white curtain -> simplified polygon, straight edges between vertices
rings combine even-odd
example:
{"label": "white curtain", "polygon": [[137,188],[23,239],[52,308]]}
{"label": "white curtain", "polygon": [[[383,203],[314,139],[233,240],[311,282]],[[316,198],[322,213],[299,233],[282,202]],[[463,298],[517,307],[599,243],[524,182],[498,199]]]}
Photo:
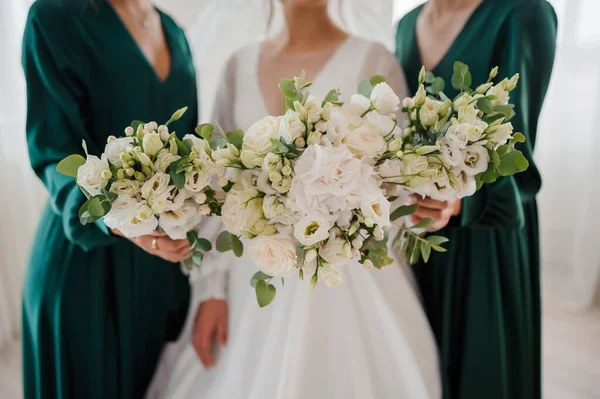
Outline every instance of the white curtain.
{"label": "white curtain", "polygon": [[41,207],[45,199],[45,192],[29,167],[24,131],[25,97],[24,81],[20,66],[21,42],[22,32],[29,0],[1,0],[0,9],[0,52],[2,59],[0,66],[0,172],[0,268],[0,348],[16,337],[20,329],[20,297],[23,274],[31,242]]}

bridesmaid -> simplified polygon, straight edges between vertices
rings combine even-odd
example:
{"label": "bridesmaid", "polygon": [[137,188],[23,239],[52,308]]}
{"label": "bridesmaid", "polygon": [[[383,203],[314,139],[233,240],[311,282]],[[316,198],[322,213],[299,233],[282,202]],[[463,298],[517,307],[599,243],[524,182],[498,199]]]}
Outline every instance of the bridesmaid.
{"label": "bridesmaid", "polygon": [[[431,0],[407,14],[398,25],[396,54],[405,70],[411,91],[416,92],[417,77],[422,64],[436,75],[444,78],[447,83],[445,92],[450,96],[458,94],[450,85],[454,61],[459,60],[469,65],[474,82],[485,82],[491,67],[500,66],[498,79],[520,73],[519,87],[510,95],[516,107],[516,117],[511,121],[516,129],[527,136],[527,142],[521,148],[530,163],[529,170],[514,177],[500,179],[457,204],[449,225],[440,232],[450,239],[447,253],[435,253],[427,264],[417,264],[415,271],[429,318],[438,341],[445,398],[476,399],[541,398],[540,264],[538,214],[535,196],[541,185],[540,174],[532,158],[539,116],[550,78],[554,59],[557,22],[553,8],[544,0]],[[425,200],[420,202],[417,218],[436,215],[440,202]]]}
{"label": "bridesmaid", "polygon": [[155,9],[149,0],[38,0],[31,7],[25,29],[22,60],[27,84],[27,140],[33,169],[48,189],[49,200],[43,212],[32,248],[24,284],[23,305],[23,353],[24,393],[26,398],[142,398],[151,378],[164,342],[176,339],[186,315],[189,298],[189,284],[176,263],[190,251],[186,240],[174,241],[158,235],[126,240],[100,222],[84,227],[78,221],[78,209],[85,199],[73,180],[56,172],[56,163],[69,154],[82,152],[81,141],[85,140],[91,154],[100,154],[110,134],[119,134],[133,119],[166,121],[174,110],[187,105],[189,111],[174,127],[182,133],[192,130],[197,120],[196,85],[190,52],[183,31],[166,15]]}

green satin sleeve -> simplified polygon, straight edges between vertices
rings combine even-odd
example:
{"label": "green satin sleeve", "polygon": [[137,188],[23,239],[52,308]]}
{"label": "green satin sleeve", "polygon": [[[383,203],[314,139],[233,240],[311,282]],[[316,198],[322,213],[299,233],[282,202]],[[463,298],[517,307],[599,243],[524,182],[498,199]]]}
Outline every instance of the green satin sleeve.
{"label": "green satin sleeve", "polygon": [[86,94],[83,88],[86,79],[84,65],[81,58],[72,58],[76,52],[66,24],[59,28],[55,24],[63,18],[59,9],[45,7],[31,13],[24,33],[22,62],[27,83],[27,117],[26,134],[31,166],[48,190],[52,210],[61,217],[64,231],[68,239],[86,251],[116,243],[119,239],[113,236],[101,219],[92,226],[84,226],[79,222],[78,210],[85,201],[85,197],[75,183],[74,179],[58,173],[55,168],[59,161],[70,154],[82,152],[82,140],[90,141],[85,127],[85,111],[81,105]]}
{"label": "green satin sleeve", "polygon": [[526,137],[526,142],[518,146],[530,164],[528,171],[509,177],[499,178],[495,183],[485,185],[474,196],[463,199],[461,216],[455,222],[462,226],[518,228],[522,228],[524,223],[523,204],[533,199],[541,187],[541,177],[533,159],[533,148],[535,144],[538,119],[551,75],[556,45],[557,18],[553,9],[547,2],[523,2],[512,10],[500,32],[495,58],[499,71],[498,81],[506,77],[512,77],[516,72],[520,74],[519,84],[511,94],[511,103],[515,104],[516,115],[510,120],[516,132],[522,132]]}

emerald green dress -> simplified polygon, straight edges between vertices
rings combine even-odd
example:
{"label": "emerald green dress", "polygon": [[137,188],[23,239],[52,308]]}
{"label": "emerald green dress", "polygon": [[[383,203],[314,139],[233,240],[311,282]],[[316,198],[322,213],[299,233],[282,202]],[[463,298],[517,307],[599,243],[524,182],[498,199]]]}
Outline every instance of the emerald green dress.
{"label": "emerald green dress", "polygon": [[165,122],[176,109],[189,105],[188,113],[172,126],[181,133],[191,132],[197,121],[197,104],[195,74],[189,49],[183,32],[167,15],[159,14],[172,56],[171,73],[162,83],[115,12],[105,1],[39,0],[30,9],[24,35],[22,62],[27,83],[27,140],[32,167],[48,190],[49,200],[43,212],[32,247],[24,283],[23,306],[23,362],[25,398],[94,399],[142,398],[151,379],[165,341],[177,338],[186,316],[190,294],[188,281],[178,266],[143,251],[128,240],[112,236],[102,221],[84,227],[79,223],[77,213],[85,199],[72,178],[63,176],[56,171],[57,162],[69,154],[83,152],[81,144],[84,139],[91,154],[100,155],[109,135],[120,135],[133,119]]}
{"label": "emerald green dress", "polygon": [[[484,0],[474,12],[447,53],[432,72],[446,80],[446,94],[454,97],[457,93],[450,85],[454,60],[469,64],[474,84],[484,83],[492,66],[500,66],[498,79],[520,73],[519,87],[510,95],[516,107],[516,117],[511,121],[516,130],[524,133],[528,140],[521,148],[530,163],[529,170],[516,176],[499,179],[496,183],[485,186],[472,197],[463,199],[461,216],[455,217],[440,234],[449,238],[448,253],[434,253],[428,263],[416,265],[414,270],[421,290],[425,307],[439,345],[441,370],[445,399],[533,399],[541,397],[541,336],[539,232],[536,195],[541,185],[541,177],[532,157],[540,113],[553,67],[557,21],[553,8],[544,0]],[[421,5],[406,15],[398,24],[396,54],[404,69],[411,91],[415,93],[421,64],[415,29]]]}

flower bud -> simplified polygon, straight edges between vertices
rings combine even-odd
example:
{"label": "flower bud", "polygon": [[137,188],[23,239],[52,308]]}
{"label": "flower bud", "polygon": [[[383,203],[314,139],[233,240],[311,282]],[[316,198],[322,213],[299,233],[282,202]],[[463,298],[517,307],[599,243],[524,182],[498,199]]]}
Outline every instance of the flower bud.
{"label": "flower bud", "polygon": [[314,131],[309,134],[307,142],[308,145],[317,144],[319,143],[322,135],[321,134],[319,131]]}
{"label": "flower bud", "polygon": [[422,68],[420,70],[418,77],[418,81],[421,86],[425,80],[425,72],[426,74],[425,68],[423,65]]}
{"label": "flower bud", "polygon": [[131,168],[127,168],[125,171],[126,175],[130,177],[134,175],[135,171],[135,170]]}
{"label": "flower bud", "polygon": [[398,158],[402,158],[403,154],[404,156],[403,151],[398,151],[397,150],[396,155]]}
{"label": "flower bud", "polygon": [[282,176],[279,172],[275,171],[273,171],[269,173],[269,178],[273,183],[277,183],[282,180],[283,177]]}
{"label": "flower bud", "polygon": [[169,139],[170,135],[168,131],[164,131],[164,130],[161,132],[159,132],[160,137],[163,142],[167,142]]}
{"label": "flower bud", "polygon": [[412,129],[409,127],[408,127],[404,129],[403,134],[405,136],[407,136],[411,134],[412,133]]}
{"label": "flower bud", "polygon": [[111,143],[115,141],[117,139],[114,135],[110,135],[107,139],[107,143]]}
{"label": "flower bud", "polygon": [[148,155],[142,152],[138,152],[137,155],[137,156],[142,164],[146,166],[148,166],[152,164],[152,161]]}
{"label": "flower bud", "polygon": [[483,94],[487,92],[493,85],[493,82],[489,82],[479,85],[475,90],[477,94]]}
{"label": "flower bud", "polygon": [[517,73],[504,85],[506,91],[510,92],[516,88],[519,78],[520,75]]}
{"label": "flower bud", "polygon": [[292,171],[291,167],[289,165],[286,165],[282,168],[281,173],[285,176],[287,176],[291,175]]}
{"label": "flower bud", "polygon": [[164,132],[168,133],[169,131],[168,132],[168,127],[165,125],[160,125],[157,130],[158,130],[158,133],[162,134]]}
{"label": "flower bud", "polygon": [[358,249],[360,249],[363,245],[364,242],[363,241],[360,237],[357,237],[353,239],[351,243],[353,248]]}
{"label": "flower bud", "polygon": [[128,163],[129,166],[135,166],[136,163],[135,160],[131,159],[130,160]]}
{"label": "flower bud", "polygon": [[311,278],[311,290],[313,290],[318,282],[318,276],[315,272]]}
{"label": "flower bud", "polygon": [[199,207],[199,211],[200,215],[209,215],[210,213],[210,208],[208,204],[204,204]]}
{"label": "flower bud", "polygon": [[419,107],[424,104],[426,97],[426,92],[424,86],[421,84],[414,98],[415,106]]}
{"label": "flower bud", "polygon": [[384,239],[384,231],[380,226],[376,226],[373,232],[373,234],[374,238],[378,241],[380,241]]}
{"label": "flower bud", "polygon": [[264,235],[273,235],[277,233],[277,229],[274,225],[268,224],[267,224],[262,233]]}
{"label": "flower bud", "polygon": [[395,152],[399,150],[402,146],[402,141],[398,139],[394,139],[396,140],[392,140],[388,145],[388,150],[392,152]]}
{"label": "flower bud", "polygon": [[422,146],[416,149],[415,152],[415,153],[419,155],[423,155],[431,153],[440,149],[440,147],[438,146],[431,145],[429,146]]}
{"label": "flower bud", "polygon": [[315,129],[323,133],[327,131],[327,126],[326,122],[325,122],[321,120],[315,124]]}
{"label": "flower bud", "polygon": [[107,180],[111,178],[112,176],[112,172],[111,174],[110,170],[103,170],[101,173],[101,178],[105,180]]}
{"label": "flower bud", "polygon": [[321,115],[321,117],[324,121],[328,121],[331,117],[331,110],[333,106],[333,104],[329,102],[327,102],[323,108]]}
{"label": "flower bud", "polygon": [[133,151],[133,147],[132,145],[128,145],[125,147],[125,151],[128,153],[131,153]]}
{"label": "flower bud", "polygon": [[415,121],[417,120],[417,115],[416,110],[413,110],[410,115],[410,118]]}
{"label": "flower bud", "polygon": [[308,264],[315,260],[317,256],[317,250],[315,249],[311,249],[306,253],[304,261],[304,264]]}
{"label": "flower bud", "polygon": [[141,169],[142,169],[142,173],[144,173],[147,177],[151,177],[154,176],[155,173],[151,170],[149,166],[143,165]]}
{"label": "flower bud", "polygon": [[140,146],[135,146],[133,149],[133,151],[137,153],[142,152],[142,150]]}
{"label": "flower bud", "polygon": [[225,187],[229,182],[230,181],[226,178],[224,177],[217,179],[217,184],[221,187]]}
{"label": "flower bud", "polygon": [[133,136],[134,132],[134,131],[133,127],[129,126],[125,129],[124,133],[125,131],[126,136],[131,137],[129,136]]}
{"label": "flower bud", "polygon": [[119,169],[117,172],[117,179],[121,180],[125,179],[125,173],[124,169]]}
{"label": "flower bud", "polygon": [[134,173],[134,177],[137,181],[142,183],[145,182],[146,178],[146,176],[141,172],[137,171],[135,172]]}
{"label": "flower bud", "polygon": [[403,108],[407,108],[408,109],[413,108],[415,104],[414,100],[410,97],[406,97],[405,99],[404,97],[402,104]]}
{"label": "flower bud", "polygon": [[366,259],[363,263],[363,267],[368,270],[372,270],[374,266],[373,262],[369,259]]}
{"label": "flower bud", "polygon": [[204,204],[207,198],[206,194],[202,192],[201,192],[197,194],[194,199],[199,204]]}
{"label": "flower bud", "polygon": [[489,75],[489,79],[491,80],[493,79],[497,76],[498,72],[498,66],[496,66],[490,71]]}
{"label": "flower bud", "polygon": [[365,219],[364,223],[368,228],[369,226],[369,228],[374,226],[374,220],[372,218],[368,217],[366,218]]}
{"label": "flower bud", "polygon": [[396,122],[397,118],[396,114],[392,113],[389,116],[390,120],[393,120],[391,121]]}

